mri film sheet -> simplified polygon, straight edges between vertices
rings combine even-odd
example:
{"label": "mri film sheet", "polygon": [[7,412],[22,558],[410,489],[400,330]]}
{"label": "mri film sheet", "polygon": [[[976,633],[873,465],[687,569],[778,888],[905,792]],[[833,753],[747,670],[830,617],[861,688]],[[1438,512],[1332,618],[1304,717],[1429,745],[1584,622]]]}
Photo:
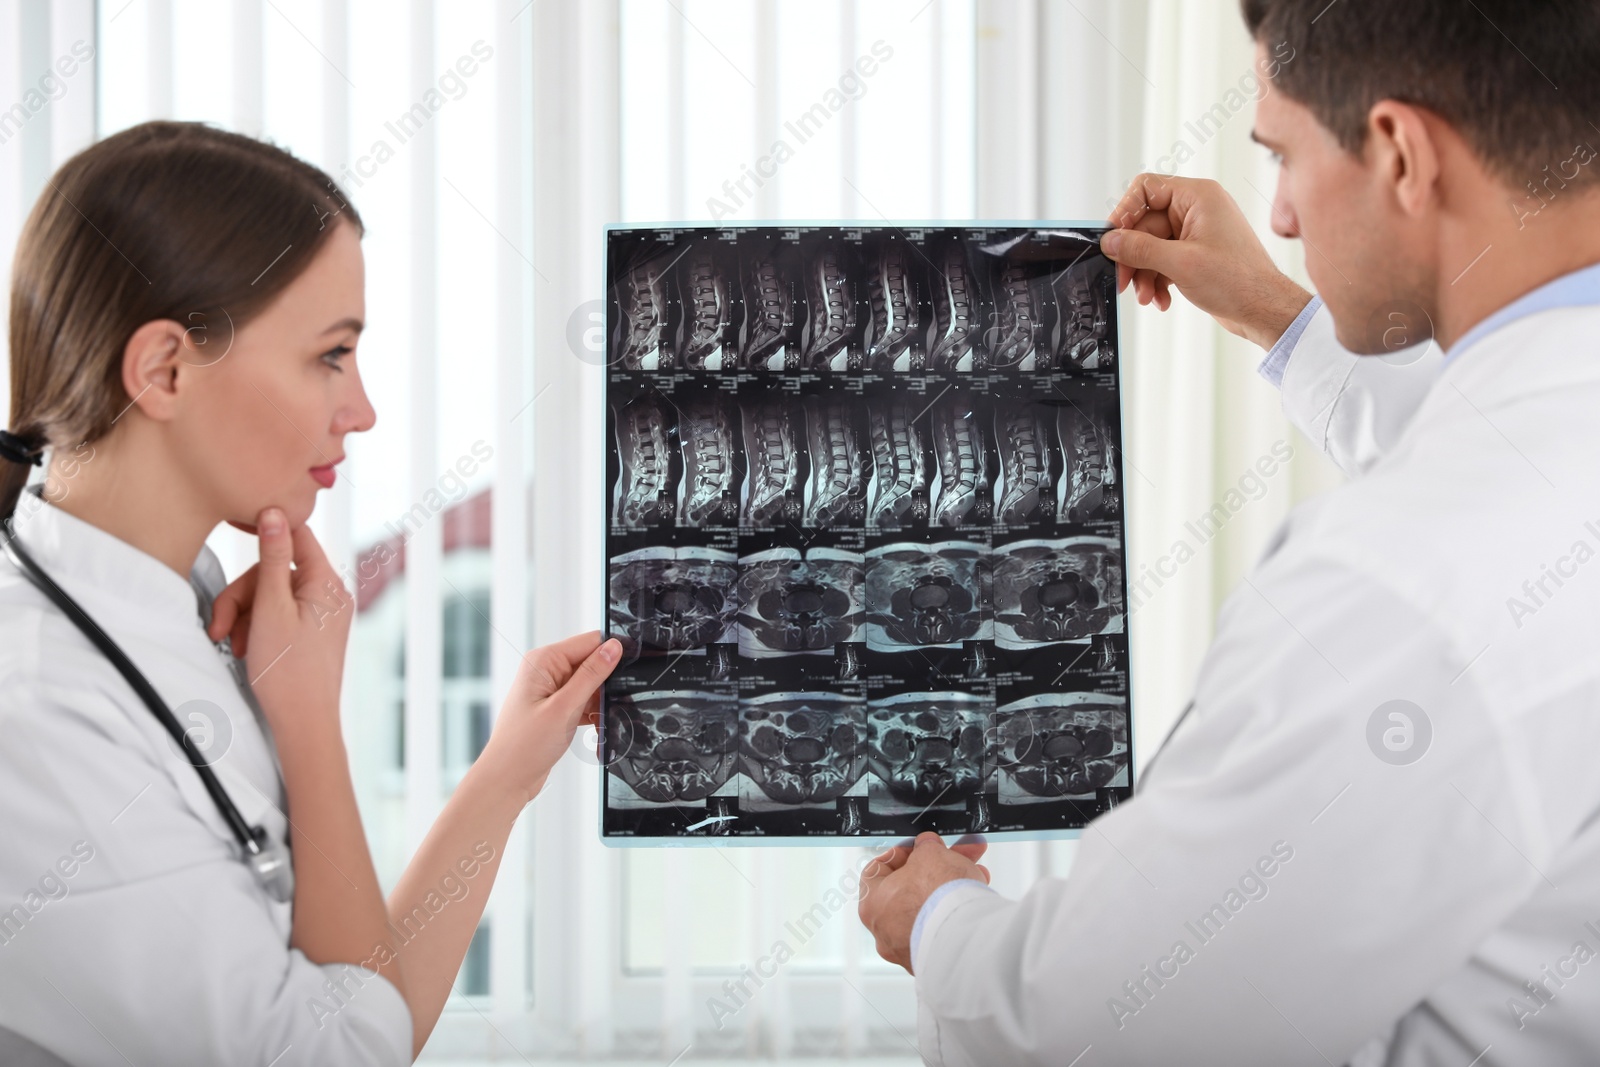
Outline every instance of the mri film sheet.
{"label": "mri film sheet", "polygon": [[604,328],[606,635],[620,638],[625,654],[606,686],[594,758],[602,773],[602,839],[614,845],[865,843],[930,831],[1030,838],[1070,835],[1132,794],[1122,440],[1114,266],[1098,252],[1099,226],[870,225],[608,228]]}

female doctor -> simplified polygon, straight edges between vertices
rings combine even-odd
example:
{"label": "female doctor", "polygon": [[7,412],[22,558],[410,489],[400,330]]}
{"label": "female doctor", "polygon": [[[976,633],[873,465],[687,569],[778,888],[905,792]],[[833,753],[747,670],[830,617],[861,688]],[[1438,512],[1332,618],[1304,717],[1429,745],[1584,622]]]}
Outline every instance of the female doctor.
{"label": "female doctor", "polygon": [[[375,424],[355,358],[364,315],[362,221],[325,173],[270,145],[198,125],[159,122],[134,127],[88,148],[59,169],[26,222],[16,254],[10,313],[11,414],[0,448],[0,512],[15,534],[0,571],[0,1063],[348,1065],[410,1063],[429,1038],[483,911],[514,819],[539,791],[617,659],[617,643],[588,633],[527,654],[483,752],[453,794],[386,902],[359,821],[337,704],[354,601],[306,526],[318,490],[332,485],[347,435]],[[223,521],[248,528],[259,538],[259,562],[228,587],[205,539]],[[197,708],[213,719],[209,757],[181,727]],[[22,491],[36,464],[46,478]]]}

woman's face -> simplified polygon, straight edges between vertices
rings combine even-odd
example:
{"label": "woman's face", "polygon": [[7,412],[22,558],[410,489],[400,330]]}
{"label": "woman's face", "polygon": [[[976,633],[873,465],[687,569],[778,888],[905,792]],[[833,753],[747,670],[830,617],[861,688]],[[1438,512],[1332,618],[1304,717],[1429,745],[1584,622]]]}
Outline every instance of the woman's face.
{"label": "woman's face", "polygon": [[[357,370],[355,350],[364,319],[364,265],[359,236],[352,225],[338,221],[309,266],[262,313],[235,332],[229,348],[226,325],[203,338],[192,331],[185,355],[192,391],[176,426],[181,460],[192,465],[191,476],[226,519],[252,525],[263,507],[279,506],[293,526],[310,516],[318,491],[333,485],[333,465],[345,458],[344,436],[372,428],[376,419]],[[213,354],[220,343],[226,354]]]}

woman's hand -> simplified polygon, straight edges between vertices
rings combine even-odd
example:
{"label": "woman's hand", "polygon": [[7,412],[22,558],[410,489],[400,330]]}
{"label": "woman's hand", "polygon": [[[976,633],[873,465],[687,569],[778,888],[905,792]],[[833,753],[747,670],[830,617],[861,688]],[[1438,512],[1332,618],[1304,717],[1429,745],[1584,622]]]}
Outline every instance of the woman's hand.
{"label": "woman's hand", "polygon": [[298,716],[325,714],[336,722],[345,651],[355,603],[306,525],[290,530],[282,510],[268,507],[258,517],[259,561],[226,588],[215,600],[208,634],[214,641],[230,634],[234,655],[244,657],[253,690],[275,730],[291,726]]}
{"label": "woman's hand", "polygon": [[599,702],[598,691],[620,658],[621,644],[614,638],[601,643],[599,631],[591,631],[525,654],[478,765],[521,798],[523,807],[542,789],[552,767],[570,747],[579,724],[596,722]]}

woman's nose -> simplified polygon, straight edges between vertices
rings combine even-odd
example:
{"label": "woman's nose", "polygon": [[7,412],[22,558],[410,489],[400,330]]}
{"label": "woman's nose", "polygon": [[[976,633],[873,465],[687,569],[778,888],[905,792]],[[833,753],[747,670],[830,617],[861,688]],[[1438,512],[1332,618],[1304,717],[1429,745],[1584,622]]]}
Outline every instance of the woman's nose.
{"label": "woman's nose", "polygon": [[376,412],[367,395],[359,377],[353,381],[354,395],[342,406],[336,419],[335,431],[339,433],[364,432],[372,429],[376,421]]}

